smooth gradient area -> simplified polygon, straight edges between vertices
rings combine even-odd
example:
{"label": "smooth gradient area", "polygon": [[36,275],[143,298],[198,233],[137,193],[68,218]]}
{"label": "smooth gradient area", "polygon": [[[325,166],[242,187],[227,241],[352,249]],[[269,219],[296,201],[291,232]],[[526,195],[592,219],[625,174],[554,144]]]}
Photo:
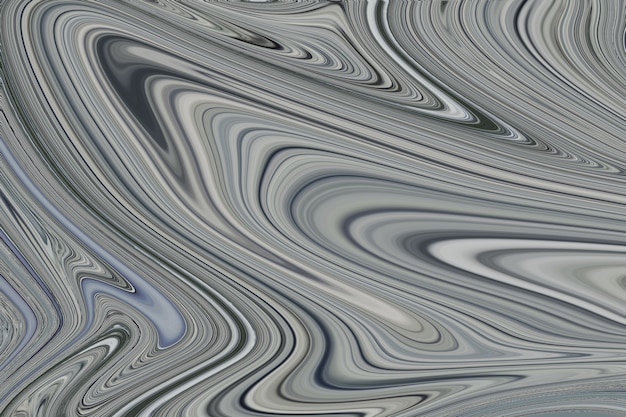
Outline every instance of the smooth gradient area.
{"label": "smooth gradient area", "polygon": [[330,416],[610,417],[626,415],[626,3],[622,0],[276,0],[0,0],[0,417],[211,417]]}

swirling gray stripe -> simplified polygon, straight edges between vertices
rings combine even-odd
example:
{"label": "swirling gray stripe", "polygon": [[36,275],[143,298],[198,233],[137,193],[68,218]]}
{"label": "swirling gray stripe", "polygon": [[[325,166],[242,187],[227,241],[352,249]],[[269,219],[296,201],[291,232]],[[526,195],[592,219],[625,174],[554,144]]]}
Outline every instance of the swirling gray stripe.
{"label": "swirling gray stripe", "polygon": [[458,0],[242,1],[4,0],[0,10],[0,416],[546,416],[617,416],[626,414],[626,226],[624,179],[626,159],[626,2],[619,0]]}

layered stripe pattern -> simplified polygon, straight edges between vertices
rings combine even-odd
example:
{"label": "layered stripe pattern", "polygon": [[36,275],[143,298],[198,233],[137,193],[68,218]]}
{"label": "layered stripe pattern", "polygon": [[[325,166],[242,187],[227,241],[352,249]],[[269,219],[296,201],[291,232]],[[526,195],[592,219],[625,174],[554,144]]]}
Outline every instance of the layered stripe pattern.
{"label": "layered stripe pattern", "polygon": [[207,416],[494,416],[621,416],[626,411],[626,2],[618,0],[348,0],[340,1],[2,0],[0,14],[0,416],[202,417]]}

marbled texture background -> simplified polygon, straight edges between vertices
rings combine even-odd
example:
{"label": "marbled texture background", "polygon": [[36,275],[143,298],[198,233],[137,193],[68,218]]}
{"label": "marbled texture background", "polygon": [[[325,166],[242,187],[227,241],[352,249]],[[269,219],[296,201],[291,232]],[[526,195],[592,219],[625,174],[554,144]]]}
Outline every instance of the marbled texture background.
{"label": "marbled texture background", "polygon": [[616,0],[349,0],[341,1],[1,0],[0,11],[0,417],[121,416],[359,416],[626,416],[626,1]]}

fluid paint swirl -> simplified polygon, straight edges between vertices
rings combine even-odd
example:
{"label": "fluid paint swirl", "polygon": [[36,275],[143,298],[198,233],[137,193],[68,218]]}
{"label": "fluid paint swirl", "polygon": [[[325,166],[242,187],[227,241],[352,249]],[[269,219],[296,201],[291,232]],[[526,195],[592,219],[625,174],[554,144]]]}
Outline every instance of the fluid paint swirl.
{"label": "fluid paint swirl", "polygon": [[230,0],[0,0],[0,417],[409,416],[602,416],[626,416],[626,1],[622,0]]}

